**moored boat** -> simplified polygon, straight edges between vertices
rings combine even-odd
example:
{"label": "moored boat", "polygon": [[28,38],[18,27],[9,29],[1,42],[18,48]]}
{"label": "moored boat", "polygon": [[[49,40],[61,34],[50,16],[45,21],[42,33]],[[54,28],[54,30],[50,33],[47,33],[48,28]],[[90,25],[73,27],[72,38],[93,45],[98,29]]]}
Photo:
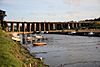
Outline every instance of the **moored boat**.
{"label": "moored boat", "polygon": [[36,42],[32,44],[34,45],[32,46],[43,46],[48,44],[44,42]]}
{"label": "moored boat", "polygon": [[21,38],[18,36],[19,37],[15,36],[17,37],[12,37],[13,40],[17,41],[21,41]]}
{"label": "moored boat", "polygon": [[31,40],[35,40],[35,38],[33,37],[27,37],[26,40],[31,41]]}
{"label": "moored boat", "polygon": [[89,32],[88,35],[94,35],[94,33],[93,32]]}
{"label": "moored boat", "polygon": [[45,38],[41,35],[36,35],[36,34],[32,37],[36,37],[34,38],[40,39]]}

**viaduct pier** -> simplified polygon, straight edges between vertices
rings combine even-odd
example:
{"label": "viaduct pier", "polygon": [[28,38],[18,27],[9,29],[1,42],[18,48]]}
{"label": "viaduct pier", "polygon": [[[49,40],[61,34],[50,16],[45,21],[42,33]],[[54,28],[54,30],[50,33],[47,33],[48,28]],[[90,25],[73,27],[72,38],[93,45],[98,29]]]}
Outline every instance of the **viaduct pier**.
{"label": "viaduct pier", "polygon": [[15,32],[20,34],[23,33],[24,30],[24,33],[27,33],[25,34],[30,33],[37,33],[41,32],[48,33],[74,33],[72,34],[77,33],[88,33],[92,32],[96,34],[100,35],[100,30],[98,26],[98,28],[94,25],[98,25],[99,24],[100,26],[100,21],[87,21],[73,22],[74,21],[68,22],[25,22],[11,21],[4,21],[6,24],[6,31],[10,33],[11,33]]}

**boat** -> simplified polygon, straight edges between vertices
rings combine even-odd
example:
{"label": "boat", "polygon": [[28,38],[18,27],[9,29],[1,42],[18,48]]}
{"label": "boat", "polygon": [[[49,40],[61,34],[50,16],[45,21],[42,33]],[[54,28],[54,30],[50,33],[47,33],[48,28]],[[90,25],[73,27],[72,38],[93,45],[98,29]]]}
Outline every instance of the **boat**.
{"label": "boat", "polygon": [[90,35],[94,35],[94,33],[92,32],[87,33]]}
{"label": "boat", "polygon": [[21,41],[21,38],[18,36],[14,36],[13,35],[12,40],[17,41]]}
{"label": "boat", "polygon": [[34,35],[32,36],[38,39],[40,39],[45,38],[41,35],[35,35],[37,34]]}
{"label": "boat", "polygon": [[37,42],[33,43],[33,46],[41,46],[48,45],[44,42]]}
{"label": "boat", "polygon": [[33,37],[27,37],[26,40],[31,41],[31,40],[35,40],[35,38]]}
{"label": "boat", "polygon": [[72,31],[71,34],[75,34],[76,32],[77,31]]}
{"label": "boat", "polygon": [[76,31],[72,31],[72,32],[67,33],[71,35],[77,34],[76,33]]}

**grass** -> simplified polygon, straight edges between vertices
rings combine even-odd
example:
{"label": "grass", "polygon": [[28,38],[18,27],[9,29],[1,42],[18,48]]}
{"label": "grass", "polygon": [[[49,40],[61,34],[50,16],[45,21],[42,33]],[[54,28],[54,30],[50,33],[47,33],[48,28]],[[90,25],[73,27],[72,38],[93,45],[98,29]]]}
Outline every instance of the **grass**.
{"label": "grass", "polygon": [[33,67],[36,65],[38,66],[36,67],[48,67],[44,64],[43,63],[43,62],[29,55],[29,52],[25,49],[18,43],[13,41],[10,36],[1,30],[1,26],[0,29],[0,67],[30,67],[30,63],[32,66]]}
{"label": "grass", "polygon": [[4,32],[2,32],[1,28],[0,30],[0,67],[22,67],[22,62],[15,57],[12,50],[12,47],[16,45],[13,45],[16,43],[10,39]]}

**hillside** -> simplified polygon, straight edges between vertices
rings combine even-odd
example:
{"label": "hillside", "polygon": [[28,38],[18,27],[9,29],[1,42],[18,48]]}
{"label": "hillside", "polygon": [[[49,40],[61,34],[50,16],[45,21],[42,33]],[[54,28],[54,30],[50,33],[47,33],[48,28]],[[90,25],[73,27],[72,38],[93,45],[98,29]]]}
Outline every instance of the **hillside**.
{"label": "hillside", "polygon": [[21,46],[19,43],[15,42],[11,39],[9,35],[8,35],[4,32],[1,30],[1,26],[0,28],[0,67],[35,67],[33,66],[41,67],[45,67],[47,66],[43,64],[42,61],[41,61],[38,59],[36,59],[29,55],[29,52],[22,47]]}

